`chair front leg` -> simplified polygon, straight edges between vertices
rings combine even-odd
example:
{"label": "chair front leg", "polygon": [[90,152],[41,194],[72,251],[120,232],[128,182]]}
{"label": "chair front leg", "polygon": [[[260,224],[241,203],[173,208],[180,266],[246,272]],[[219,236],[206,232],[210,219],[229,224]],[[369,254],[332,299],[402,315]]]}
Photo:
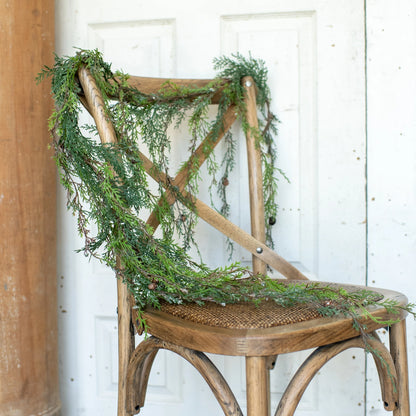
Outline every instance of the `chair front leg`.
{"label": "chair front leg", "polygon": [[247,416],[270,416],[270,390],[268,357],[246,357],[246,378],[247,400]]}

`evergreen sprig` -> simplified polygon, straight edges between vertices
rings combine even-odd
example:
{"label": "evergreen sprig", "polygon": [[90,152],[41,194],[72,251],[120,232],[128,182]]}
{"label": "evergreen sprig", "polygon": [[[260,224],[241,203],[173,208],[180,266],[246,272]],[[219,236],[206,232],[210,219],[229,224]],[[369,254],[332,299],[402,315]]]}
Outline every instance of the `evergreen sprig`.
{"label": "evergreen sprig", "polygon": [[[189,152],[193,152],[204,137],[212,130],[206,152],[208,159],[208,168],[222,201],[221,213],[228,216],[229,208],[226,193],[229,175],[235,164],[235,140],[229,131],[225,136],[226,147],[223,160],[218,164],[211,154],[212,145],[223,131],[222,118],[230,104],[234,104],[243,128],[246,132],[251,128],[245,119],[244,92],[241,82],[243,76],[252,76],[256,84],[260,124],[254,135],[261,150],[264,174],[264,190],[268,243],[272,245],[270,227],[275,220],[277,211],[277,177],[283,174],[276,165],[276,151],[274,145],[277,119],[270,111],[270,94],[267,84],[267,71],[263,62],[237,55],[217,59],[214,64],[219,73],[216,79],[203,88],[180,87],[168,81],[156,94],[145,94],[128,85],[128,75],[121,72],[113,72],[97,50],[90,51],[80,50],[74,57],[56,57],[53,68],[45,67],[38,77],[38,81],[52,76],[52,91],[57,107],[49,120],[56,162],[60,169],[60,179],[67,192],[67,204],[77,217],[79,233],[84,239],[83,251],[86,256],[95,257],[113,269],[128,286],[140,311],[147,305],[159,307],[162,300],[172,303],[194,302],[201,303],[209,301],[223,304],[239,302],[260,302],[270,298],[283,307],[301,303],[315,306],[324,317],[342,314],[351,317],[356,328],[365,335],[362,317],[378,320],[365,309],[370,305],[383,305],[393,316],[403,309],[412,313],[413,305],[402,306],[382,299],[372,291],[349,292],[345,290],[315,283],[286,283],[253,273],[237,263],[221,268],[212,269],[202,262],[195,262],[186,251],[194,241],[193,231],[196,221],[196,213],[192,200],[187,200],[175,186],[167,184],[168,190],[176,196],[176,202],[170,205],[162,185],[157,189],[150,188],[140,153],[146,148],[152,162],[167,178],[171,177],[169,158],[171,143],[169,128],[178,127],[186,121],[190,135]],[[82,65],[88,68],[102,93],[108,118],[114,125],[118,141],[114,144],[100,144],[95,125],[80,125],[81,107],[79,97],[82,93],[77,74]],[[163,229],[163,237],[157,238],[153,235],[154,231],[141,217],[148,212],[154,212]],[[192,194],[197,194],[199,177],[196,160],[191,160],[190,170],[191,176],[186,189]],[[209,119],[208,110],[212,97],[220,92],[221,96],[214,119]],[[182,246],[173,240],[176,234],[182,238]],[[382,323],[388,325],[395,323],[393,319]],[[94,234],[91,230],[92,222],[97,230]]]}

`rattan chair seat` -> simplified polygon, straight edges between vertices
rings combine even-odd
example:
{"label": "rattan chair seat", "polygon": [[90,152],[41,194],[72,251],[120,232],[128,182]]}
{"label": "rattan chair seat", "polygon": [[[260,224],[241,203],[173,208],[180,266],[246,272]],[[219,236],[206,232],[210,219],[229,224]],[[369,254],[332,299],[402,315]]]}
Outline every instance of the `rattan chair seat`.
{"label": "rattan chair seat", "polygon": [[[195,303],[185,303],[180,305],[163,302],[160,309],[163,312],[178,318],[197,324],[213,327],[232,329],[252,329],[269,328],[298,323],[320,318],[322,316],[318,311],[319,305],[311,305],[299,304],[291,306],[282,306],[270,300],[261,302],[257,305],[249,302],[223,305],[211,302],[207,302],[203,305],[199,305]],[[349,292],[364,290],[371,290],[370,288],[353,285],[342,285],[334,283],[325,283],[321,282],[321,285],[334,288],[341,287]],[[384,298],[379,292],[373,291],[378,295],[378,300]],[[281,280],[282,283],[288,284],[288,280]]]}
{"label": "rattan chair seat", "polygon": [[299,305],[288,307],[284,307],[277,304],[273,301],[265,301],[257,305],[250,303],[245,303],[229,304],[224,306],[210,302],[206,302],[203,306],[193,303],[188,303],[179,305],[163,303],[161,307],[161,311],[182,319],[195,323],[208,326],[232,329],[249,329],[268,328],[302,322],[321,317],[315,306]]}

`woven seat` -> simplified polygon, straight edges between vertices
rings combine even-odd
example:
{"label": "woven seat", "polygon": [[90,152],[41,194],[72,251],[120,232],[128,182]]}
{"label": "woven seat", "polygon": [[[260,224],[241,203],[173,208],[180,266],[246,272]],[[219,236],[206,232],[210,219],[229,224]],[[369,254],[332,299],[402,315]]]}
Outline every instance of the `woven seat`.
{"label": "woven seat", "polygon": [[[263,301],[257,305],[250,303],[241,303],[222,305],[210,302],[206,302],[202,306],[195,303],[186,303],[179,305],[163,302],[159,311],[196,324],[214,327],[233,329],[248,329],[269,328],[308,321],[322,317],[318,310],[319,305],[308,305],[298,304],[291,306],[281,306],[272,301]],[[340,285],[329,283],[325,285],[335,288],[341,287],[350,292],[364,289],[362,287],[351,285]],[[375,296],[378,300],[382,299],[383,295],[374,292]]]}
{"label": "woven seat", "polygon": [[203,305],[191,304],[176,305],[165,303],[162,304],[161,311],[182,319],[199,324],[214,327],[234,329],[246,329],[267,328],[296,323],[310,320],[320,318],[321,316],[315,307],[300,305],[289,307],[285,307],[278,305],[273,301],[265,301],[257,306],[252,303],[241,303],[224,305],[224,306],[208,302]]}

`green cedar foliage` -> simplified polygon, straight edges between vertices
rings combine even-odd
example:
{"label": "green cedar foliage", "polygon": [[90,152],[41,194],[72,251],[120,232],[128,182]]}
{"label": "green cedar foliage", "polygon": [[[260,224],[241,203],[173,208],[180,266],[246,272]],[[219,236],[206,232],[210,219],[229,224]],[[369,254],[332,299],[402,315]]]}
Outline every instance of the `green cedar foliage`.
{"label": "green cedar foliage", "polygon": [[[364,308],[369,305],[378,304],[397,314],[400,308],[370,291],[348,292],[315,283],[286,283],[253,273],[237,264],[215,269],[210,268],[202,262],[195,262],[186,251],[194,241],[193,231],[196,221],[196,213],[192,201],[186,199],[173,187],[169,188],[181,203],[158,203],[165,191],[161,185],[157,191],[151,189],[140,156],[140,146],[145,146],[151,160],[159,170],[169,176],[170,128],[187,122],[190,136],[189,151],[193,151],[210,130],[212,143],[222,131],[222,117],[231,103],[235,105],[244,132],[250,129],[244,115],[244,90],[241,84],[241,78],[248,75],[253,77],[258,90],[259,128],[254,133],[262,154],[267,235],[267,243],[272,246],[270,227],[275,221],[277,210],[277,179],[284,174],[277,168],[274,141],[277,131],[277,119],[270,111],[270,94],[267,85],[267,71],[262,61],[237,55],[217,59],[213,64],[219,76],[205,87],[198,89],[178,86],[168,81],[158,93],[150,95],[144,94],[128,85],[128,74],[113,72],[97,50],[90,51],[80,50],[74,57],[55,57],[55,64],[52,68],[44,67],[37,80],[52,77],[52,91],[56,106],[50,120],[56,162],[59,168],[61,182],[67,192],[68,207],[77,216],[79,233],[84,239],[83,251],[86,256],[97,258],[115,271],[126,284],[133,295],[140,312],[147,305],[158,307],[163,300],[171,303],[196,302],[200,304],[209,301],[224,304],[245,301],[257,303],[270,298],[280,305],[287,306],[301,303],[315,306],[323,316],[343,314],[351,317],[356,328],[363,334],[366,330],[360,322],[360,314],[375,320]],[[84,64],[90,71],[103,95],[107,115],[114,125],[118,141],[115,145],[104,145],[99,142],[94,125],[80,126],[81,105],[78,96],[81,90],[76,71]],[[211,155],[207,163],[212,180],[211,190],[217,184],[222,203],[218,211],[227,216],[230,210],[226,194],[228,177],[235,163],[235,140],[229,131],[224,139],[226,146],[223,159],[219,164]],[[155,238],[153,231],[141,218],[143,212],[156,212],[163,231],[163,237]],[[208,107],[212,98],[220,89],[222,93],[213,121],[208,116]],[[186,189],[193,194],[197,193],[199,176],[196,170],[192,174]],[[175,234],[181,236],[182,246],[174,241]],[[411,311],[412,305],[407,305],[406,310]],[[92,233],[91,224],[97,229]]]}

